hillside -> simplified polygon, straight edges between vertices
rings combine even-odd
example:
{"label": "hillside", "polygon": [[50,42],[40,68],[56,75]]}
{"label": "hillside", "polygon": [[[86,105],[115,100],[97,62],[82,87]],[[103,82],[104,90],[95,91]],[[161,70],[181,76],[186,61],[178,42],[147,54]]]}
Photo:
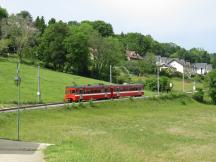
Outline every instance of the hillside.
{"label": "hillside", "polygon": [[[72,85],[74,81],[77,85],[85,84],[91,84],[106,83],[103,81],[97,80],[83,77],[74,75],[67,74],[59,72],[52,71],[47,69],[41,68],[40,75],[41,73],[41,86],[42,98],[43,102],[59,102],[63,101],[64,94],[64,90],[65,86]],[[2,58],[0,56],[0,104],[10,104],[16,102],[17,98],[17,88],[15,85],[14,79],[16,74],[16,64],[15,60]],[[37,67],[21,64],[20,70],[22,82],[21,83],[21,99],[22,103],[33,103],[37,101]]]}

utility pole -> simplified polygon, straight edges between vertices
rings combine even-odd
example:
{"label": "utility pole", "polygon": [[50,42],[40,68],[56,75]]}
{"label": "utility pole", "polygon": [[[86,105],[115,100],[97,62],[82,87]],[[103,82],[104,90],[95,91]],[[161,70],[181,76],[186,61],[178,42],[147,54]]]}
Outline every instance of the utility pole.
{"label": "utility pole", "polygon": [[110,83],[112,83],[112,65],[110,65]]}
{"label": "utility pole", "polygon": [[183,71],[182,80],[182,84],[183,92],[185,92],[185,78],[184,74],[185,76],[184,71],[184,65],[183,67]]}
{"label": "utility pole", "polygon": [[21,77],[19,75],[20,66],[20,62],[17,63],[16,74],[15,81],[17,88],[18,86],[17,93],[17,139],[19,142],[20,138],[20,91]]}
{"label": "utility pole", "polygon": [[158,55],[156,64],[157,72],[157,93],[159,97],[160,94],[160,68],[159,70],[160,66],[160,55],[159,57]]}
{"label": "utility pole", "polygon": [[196,81],[194,79],[193,88],[193,93],[197,92],[196,91]]}
{"label": "utility pole", "polygon": [[38,99],[38,103],[42,102],[41,101],[41,97],[40,86],[40,65],[38,63],[38,89],[37,93]]}
{"label": "utility pole", "polygon": [[158,97],[160,94],[160,78],[159,69],[159,65],[157,68],[157,89]]}

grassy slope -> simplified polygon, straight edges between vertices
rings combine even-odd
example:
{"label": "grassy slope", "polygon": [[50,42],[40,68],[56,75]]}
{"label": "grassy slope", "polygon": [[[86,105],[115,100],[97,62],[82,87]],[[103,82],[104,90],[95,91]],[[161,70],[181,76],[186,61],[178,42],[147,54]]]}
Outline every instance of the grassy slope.
{"label": "grassy slope", "polygon": [[[78,84],[88,84],[105,83],[105,82],[88,78],[57,72],[45,69],[41,69],[41,82],[42,100],[45,102],[59,102],[63,101],[64,94],[64,90],[65,86],[72,85],[74,81]],[[7,59],[0,58],[0,104],[3,103],[12,103],[17,100],[17,89],[14,82],[14,78],[16,74],[16,63],[11,59],[7,60]],[[21,76],[22,80],[21,87],[21,101],[24,102],[36,102],[37,100],[37,67],[25,65],[21,64]]]}
{"label": "grassy slope", "polygon": [[[87,107],[83,108],[69,109],[40,110],[26,111],[22,112],[21,117],[21,137],[23,140],[44,142],[57,144],[48,148],[45,152],[47,161],[81,161],[95,162],[99,161],[108,162],[123,161],[127,162],[142,161],[152,162],[157,161],[163,162],[172,161],[216,161],[216,157],[215,153],[216,147],[216,107],[211,105],[204,105],[187,98],[185,99],[182,98],[171,101],[172,100],[140,100],[132,101],[128,100],[119,102],[105,103],[98,104],[95,108]],[[0,114],[0,137],[15,139],[15,130],[16,113],[9,113],[7,114]]]}

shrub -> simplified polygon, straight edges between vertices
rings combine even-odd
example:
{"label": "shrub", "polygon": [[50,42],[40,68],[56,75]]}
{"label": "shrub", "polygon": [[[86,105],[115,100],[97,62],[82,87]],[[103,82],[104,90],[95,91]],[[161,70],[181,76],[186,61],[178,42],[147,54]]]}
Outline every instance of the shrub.
{"label": "shrub", "polygon": [[132,102],[134,102],[134,98],[131,96],[130,95],[129,100]]}
{"label": "shrub", "polygon": [[204,102],[204,93],[202,89],[200,87],[199,89],[198,87],[197,92],[194,93],[193,97],[196,101],[200,102]]}
{"label": "shrub", "polygon": [[160,74],[160,75],[168,77],[172,77],[172,74],[175,72],[171,69],[167,68],[165,69],[161,69]]}
{"label": "shrub", "polygon": [[84,108],[85,106],[83,102],[81,100],[79,103],[79,107],[80,107]]}
{"label": "shrub", "polygon": [[[165,76],[161,77],[160,78],[160,82],[159,80],[160,86],[160,91],[164,92],[168,92],[171,91],[172,87],[170,87],[170,83],[171,83],[169,78],[167,77],[163,77]],[[157,89],[157,79],[155,78],[150,78],[152,79],[147,79],[145,83],[145,87],[150,90],[152,91],[156,91]]]}
{"label": "shrub", "polygon": [[156,91],[157,89],[157,79],[155,78],[150,78],[152,79],[147,79],[145,83],[146,90],[147,89],[148,89],[152,91]]}
{"label": "shrub", "polygon": [[96,107],[92,99],[88,101],[90,102],[89,103],[90,107]]}

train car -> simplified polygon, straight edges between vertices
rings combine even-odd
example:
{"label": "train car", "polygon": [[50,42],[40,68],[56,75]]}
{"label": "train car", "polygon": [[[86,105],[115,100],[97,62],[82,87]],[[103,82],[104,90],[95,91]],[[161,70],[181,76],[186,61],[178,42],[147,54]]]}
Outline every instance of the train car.
{"label": "train car", "polygon": [[66,87],[65,92],[64,101],[67,102],[90,101],[89,100],[111,99],[114,98],[135,96],[140,96],[144,95],[143,88],[144,90],[144,86],[140,84],[129,84],[127,85],[100,85],[80,86],[70,86]]}

